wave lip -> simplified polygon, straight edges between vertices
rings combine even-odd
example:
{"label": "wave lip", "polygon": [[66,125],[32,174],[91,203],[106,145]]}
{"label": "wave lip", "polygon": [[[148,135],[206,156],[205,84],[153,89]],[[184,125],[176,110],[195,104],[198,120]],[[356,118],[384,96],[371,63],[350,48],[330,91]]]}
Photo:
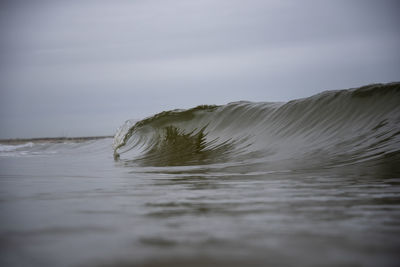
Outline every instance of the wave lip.
{"label": "wave lip", "polygon": [[400,153],[400,83],[376,84],[345,90],[327,91],[310,97],[282,103],[261,102],[257,103],[242,101],[219,106],[199,106],[191,109],[166,111],[137,122],[127,121],[117,132],[114,139],[114,158],[121,158],[146,166],[164,166],[197,165],[220,163],[238,163],[265,167],[296,165],[303,166],[330,166],[355,163],[370,160],[387,158]]}

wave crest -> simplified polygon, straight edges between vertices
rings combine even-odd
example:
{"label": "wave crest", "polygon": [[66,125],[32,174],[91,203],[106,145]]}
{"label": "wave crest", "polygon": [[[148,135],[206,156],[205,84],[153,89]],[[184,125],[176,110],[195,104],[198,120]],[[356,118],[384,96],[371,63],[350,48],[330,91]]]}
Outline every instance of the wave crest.
{"label": "wave crest", "polygon": [[285,103],[275,103],[267,102],[257,103],[241,101],[219,106],[199,106],[191,109],[166,111],[138,122],[127,121],[117,132],[114,139],[114,156],[117,160],[122,154],[126,159],[145,166],[171,166],[222,163],[236,163],[268,167],[291,164],[327,166],[354,163],[400,153],[400,83],[376,84],[348,90],[328,91],[307,98],[295,100]]}

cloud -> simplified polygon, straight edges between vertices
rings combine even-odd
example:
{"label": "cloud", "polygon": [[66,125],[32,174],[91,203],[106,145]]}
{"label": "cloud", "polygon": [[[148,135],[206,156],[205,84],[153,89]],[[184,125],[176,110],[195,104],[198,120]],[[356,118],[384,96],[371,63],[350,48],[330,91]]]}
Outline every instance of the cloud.
{"label": "cloud", "polygon": [[[58,120],[62,118],[64,128],[68,121],[80,121],[80,128],[71,131],[70,135],[96,134],[92,122],[102,117],[93,114],[112,114],[113,123],[104,123],[101,132],[113,132],[119,121],[144,116],[170,108],[190,107],[199,104],[220,104],[243,99],[257,101],[286,100],[307,96],[322,90],[352,87],[372,82],[388,82],[398,79],[400,72],[398,17],[399,6],[396,1],[354,1],[260,1],[221,0],[179,1],[175,0],[129,1],[125,0],[107,1],[50,1],[40,0],[35,2],[15,1],[2,1],[0,28],[1,33],[0,48],[1,123],[9,126],[6,133],[0,131],[0,137],[43,135],[57,135]],[[13,121],[37,121],[37,129],[33,126],[12,129]]]}

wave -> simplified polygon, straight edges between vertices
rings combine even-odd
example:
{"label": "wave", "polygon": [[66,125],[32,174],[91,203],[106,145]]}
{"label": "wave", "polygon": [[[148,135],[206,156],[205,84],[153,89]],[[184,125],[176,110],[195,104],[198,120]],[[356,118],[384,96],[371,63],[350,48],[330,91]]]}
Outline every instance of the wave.
{"label": "wave", "polygon": [[17,145],[10,145],[0,144],[0,153],[3,152],[11,152],[20,150],[26,148],[31,148],[34,144],[31,142],[26,143]]}
{"label": "wave", "polygon": [[47,156],[79,154],[81,155],[85,154],[87,155],[96,156],[102,153],[106,153],[109,154],[111,137],[105,136],[101,136],[99,137],[56,138],[44,138],[22,139],[18,139],[0,140],[0,157],[18,157]]}
{"label": "wave", "polygon": [[115,160],[122,159],[143,166],[177,166],[218,164],[241,167],[242,171],[247,166],[257,166],[265,169],[284,168],[288,166],[315,167],[323,167],[338,166],[374,160],[393,163],[398,160],[400,147],[400,83],[375,84],[353,89],[328,91],[306,98],[285,102],[262,102],[258,103],[242,101],[219,106],[211,105],[203,105],[191,109],[166,111],[137,122],[129,120],[117,130],[113,144]]}

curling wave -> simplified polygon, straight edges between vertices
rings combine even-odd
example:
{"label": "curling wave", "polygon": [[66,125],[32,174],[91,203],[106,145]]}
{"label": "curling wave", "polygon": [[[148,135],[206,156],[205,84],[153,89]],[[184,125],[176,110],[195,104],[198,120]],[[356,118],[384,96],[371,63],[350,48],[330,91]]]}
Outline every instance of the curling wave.
{"label": "curling wave", "polygon": [[355,89],[328,91],[313,96],[284,103],[276,102],[255,103],[242,101],[220,106],[205,105],[186,110],[176,110],[166,111],[137,122],[128,121],[119,128],[114,138],[114,158],[126,160],[142,166],[173,166],[218,164],[234,166],[241,166],[242,171],[251,166],[260,169],[286,168],[290,166],[313,167],[330,167],[369,161],[380,162],[398,170],[395,166],[399,159],[400,143],[400,83],[370,85]]}

